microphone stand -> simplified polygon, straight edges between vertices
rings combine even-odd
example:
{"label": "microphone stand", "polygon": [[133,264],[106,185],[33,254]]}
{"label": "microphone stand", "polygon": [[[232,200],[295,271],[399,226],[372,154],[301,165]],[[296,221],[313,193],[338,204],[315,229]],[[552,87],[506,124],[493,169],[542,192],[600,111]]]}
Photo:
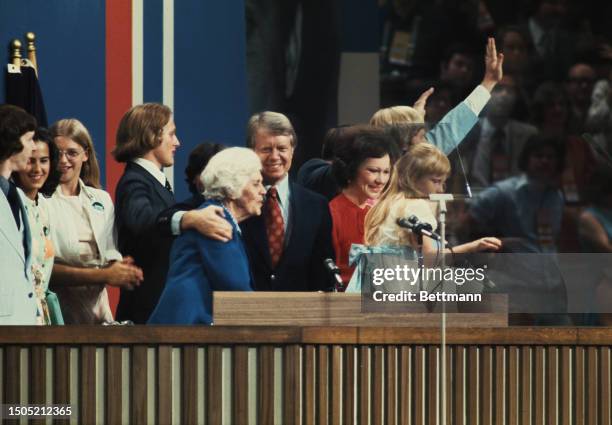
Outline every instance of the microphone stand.
{"label": "microphone stand", "polygon": [[442,252],[441,267],[444,269],[446,266],[445,256],[443,251],[446,244],[446,227],[447,201],[451,201],[455,199],[454,195],[450,194],[429,194],[429,199],[438,203],[438,219],[440,231],[440,235],[442,240],[442,246],[441,250]]}
{"label": "microphone stand", "polygon": [[[423,237],[422,233],[418,232],[420,233],[416,233],[417,239],[417,265],[420,271],[421,270],[422,270],[424,266],[423,247]],[[423,290],[423,280],[422,273],[423,272],[419,273],[419,292]]]}
{"label": "microphone stand", "polygon": [[[446,419],[446,377],[447,373],[446,366],[446,315],[445,302],[442,303],[441,324],[441,372],[439,376],[440,381],[439,386],[441,394],[441,423],[444,423]],[[442,288],[446,288],[446,282],[444,278],[445,274],[446,261],[444,251],[446,244],[446,227],[447,201],[451,201],[455,199],[452,194],[432,194],[428,197],[433,201],[437,202],[438,206],[441,242],[441,253],[442,251],[441,265],[443,272]]]}

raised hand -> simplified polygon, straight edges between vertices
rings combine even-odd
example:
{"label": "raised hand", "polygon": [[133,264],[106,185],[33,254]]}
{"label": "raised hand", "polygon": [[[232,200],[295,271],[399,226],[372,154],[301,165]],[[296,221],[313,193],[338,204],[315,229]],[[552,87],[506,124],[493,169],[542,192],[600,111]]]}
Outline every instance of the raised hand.
{"label": "raised hand", "polygon": [[428,98],[432,95],[434,91],[434,87],[431,87],[424,92],[423,92],[415,102],[413,106],[414,109],[421,115],[423,123],[424,121],[425,123],[425,116],[426,110],[425,112],[426,105]]}
{"label": "raised hand", "polygon": [[502,53],[498,53],[496,48],[495,39],[489,36],[487,43],[485,57],[485,71],[483,80],[481,84],[490,92],[495,86],[498,83],[503,79],[503,63],[504,57]]}

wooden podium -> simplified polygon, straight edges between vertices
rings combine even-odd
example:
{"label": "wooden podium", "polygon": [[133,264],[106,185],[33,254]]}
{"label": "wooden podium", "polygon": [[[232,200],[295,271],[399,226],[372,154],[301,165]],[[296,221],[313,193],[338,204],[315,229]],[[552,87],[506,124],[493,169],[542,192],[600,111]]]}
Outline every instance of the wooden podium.
{"label": "wooden podium", "polygon": [[[363,327],[439,327],[442,322],[442,315],[439,310],[429,313],[425,304],[414,303],[410,312],[362,312],[362,294],[301,292],[213,292],[213,316],[214,324],[220,326],[340,326]],[[483,301],[479,303],[477,312],[467,303],[459,303],[459,308],[446,314],[446,327],[508,327],[508,313],[507,296],[499,294],[483,294]]]}

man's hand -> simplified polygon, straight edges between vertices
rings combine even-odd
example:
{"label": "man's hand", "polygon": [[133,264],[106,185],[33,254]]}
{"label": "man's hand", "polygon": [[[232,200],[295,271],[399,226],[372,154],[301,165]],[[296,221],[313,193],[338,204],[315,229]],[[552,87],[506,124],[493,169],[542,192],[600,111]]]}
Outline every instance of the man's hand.
{"label": "man's hand", "polygon": [[217,206],[211,205],[203,209],[188,211],[182,216],[182,228],[187,229],[193,229],[203,235],[215,240],[226,242],[232,238],[232,227],[226,219],[223,208]]}
{"label": "man's hand", "polygon": [[496,84],[502,80],[503,76],[503,63],[504,57],[502,53],[497,53],[496,45],[494,38],[488,38],[485,56],[485,73],[481,85],[485,87],[490,92],[492,91]]}
{"label": "man's hand", "polygon": [[421,94],[412,107],[421,115],[423,124],[425,122],[426,106],[427,101],[429,97],[433,94],[435,88],[431,87]]}

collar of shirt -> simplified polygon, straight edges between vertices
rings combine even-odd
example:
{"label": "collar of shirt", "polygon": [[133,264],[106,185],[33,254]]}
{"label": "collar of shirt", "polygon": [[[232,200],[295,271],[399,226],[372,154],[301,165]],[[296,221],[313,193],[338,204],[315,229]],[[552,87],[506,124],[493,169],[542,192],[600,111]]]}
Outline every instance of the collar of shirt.
{"label": "collar of shirt", "polygon": [[528,191],[530,193],[540,195],[548,192],[561,194],[560,189],[553,184],[544,184],[533,179],[529,177],[526,173],[522,173],[521,175],[517,176],[517,189],[522,190]]}
{"label": "collar of shirt", "polygon": [[238,233],[241,235],[241,229],[237,221],[233,215],[228,208],[224,205],[220,203],[219,205],[223,208],[224,211],[230,219]]}
{"label": "collar of shirt", "polygon": [[[80,178],[78,183],[79,187],[79,195],[77,195],[81,200],[82,202],[93,201],[95,197],[90,192],[88,188]],[[54,196],[56,194],[61,197],[68,198],[71,196],[65,195],[62,190],[61,185],[58,184],[55,190]]]}
{"label": "collar of shirt", "polygon": [[516,186],[517,190],[528,187],[529,185],[529,180],[526,174],[524,173],[523,173],[517,176],[516,177]]}
{"label": "collar of shirt", "polygon": [[10,184],[9,181],[4,176],[0,176],[0,188],[6,197],[8,194]]}
{"label": "collar of shirt", "polygon": [[548,186],[540,184],[530,178],[526,173],[522,173],[516,177],[515,187],[518,192],[524,192],[527,196],[538,197],[544,196],[547,192],[555,193],[559,190],[552,186]]}
{"label": "collar of shirt", "polygon": [[166,177],[162,170],[157,167],[154,163],[146,159],[142,158],[137,158],[131,161],[135,163],[142,167],[148,172],[163,186],[165,186],[167,178]]}

